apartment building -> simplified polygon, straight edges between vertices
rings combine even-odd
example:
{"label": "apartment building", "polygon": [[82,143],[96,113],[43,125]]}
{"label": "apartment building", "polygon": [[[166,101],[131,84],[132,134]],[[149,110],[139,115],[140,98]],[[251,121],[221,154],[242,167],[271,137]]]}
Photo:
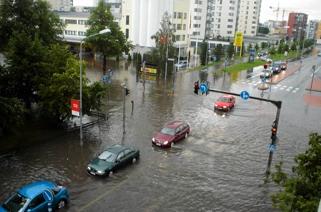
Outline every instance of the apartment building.
{"label": "apartment building", "polygon": [[306,31],[307,34],[306,35],[307,39],[315,39],[316,33],[316,32],[318,25],[319,22],[315,20],[310,20],[307,26]]}
{"label": "apartment building", "polygon": [[304,39],[304,38],[306,34],[306,30],[308,15],[303,13],[299,13],[293,12],[289,14],[288,25],[287,35],[291,38],[296,39],[294,40],[301,39],[299,40]]}
{"label": "apartment building", "polygon": [[52,10],[57,11],[70,11],[73,6],[73,0],[46,0],[48,1],[50,5]]}
{"label": "apartment building", "polygon": [[320,40],[321,38],[321,22],[320,20],[317,24],[316,30],[315,33],[315,39]]}
{"label": "apartment building", "polygon": [[242,32],[244,36],[248,36],[253,37],[251,36],[256,36],[258,29],[260,13],[261,4],[261,0],[239,0],[239,7],[237,25],[237,31]]}

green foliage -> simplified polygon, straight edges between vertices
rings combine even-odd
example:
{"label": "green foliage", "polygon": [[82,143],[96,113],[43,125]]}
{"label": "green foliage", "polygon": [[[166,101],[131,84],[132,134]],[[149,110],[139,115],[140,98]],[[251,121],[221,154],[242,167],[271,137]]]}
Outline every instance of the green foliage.
{"label": "green foliage", "polygon": [[321,197],[321,156],[321,136],[315,133],[310,134],[309,147],[305,152],[300,154],[295,157],[295,161],[296,165],[292,169],[292,174],[293,175],[289,176],[282,171],[282,162],[276,166],[276,172],[272,174],[272,178],[274,182],[284,188],[278,193],[273,195],[272,199],[274,207],[281,209],[281,211],[301,211],[312,212],[316,211]]}
{"label": "green foliage", "polygon": [[274,46],[274,45],[269,49],[269,53],[272,55],[276,54],[276,50]]}
{"label": "green foliage", "polygon": [[262,42],[261,45],[261,49],[264,49],[268,47],[268,43],[264,42]]}
{"label": "green foliage", "polygon": [[293,42],[290,48],[292,51],[296,51],[297,49],[297,47],[296,42]]}
{"label": "green foliage", "polygon": [[257,53],[260,48],[258,44],[259,43],[256,43],[254,49],[255,47],[255,49]]}
{"label": "green foliage", "polygon": [[61,40],[58,34],[62,34],[63,29],[63,25],[60,21],[58,16],[54,13],[49,10],[49,5],[47,1],[37,0],[36,1],[30,0],[17,1],[15,0],[5,0],[0,7],[0,49],[5,49],[10,40],[12,35],[16,32],[23,33],[27,34],[33,40],[37,36],[41,43],[45,45],[49,45],[57,42]]}
{"label": "green foliage", "polygon": [[130,53],[129,52],[127,60],[130,61],[132,61],[132,58]]}
{"label": "green foliage", "polygon": [[280,44],[278,46],[277,52],[280,54],[284,52],[284,44],[280,42]]}
{"label": "green foliage", "polygon": [[[23,104],[19,99],[15,98],[10,98],[0,97],[0,131],[3,131],[5,133],[13,131],[15,128],[20,126],[23,124],[25,109]],[[1,132],[0,133],[1,136]]]}
{"label": "green foliage", "polygon": [[[168,58],[175,58],[176,56],[176,49],[173,45],[175,40],[173,39],[175,38],[174,34],[174,30],[171,25],[171,19],[168,13],[166,12],[165,12],[161,21],[160,25],[160,29],[151,38],[155,40],[156,46],[155,50],[154,50],[150,53],[153,55],[153,59],[156,55],[157,57],[157,63],[153,63],[158,65],[161,71],[161,75],[164,75],[164,71],[166,62],[167,50],[168,52]],[[168,69],[169,73],[173,69]],[[145,62],[151,62],[149,61],[145,60],[147,61]]]}
{"label": "green foliage", "polygon": [[233,43],[230,43],[228,47],[227,48],[227,57],[231,59],[233,57],[234,51],[234,47]]}
{"label": "green foliage", "polygon": [[223,46],[220,44],[219,44],[215,47],[214,52],[217,62],[218,60],[219,62],[224,55]]}
{"label": "green foliage", "polygon": [[201,65],[205,65],[208,60],[209,55],[208,54],[208,43],[204,41],[200,44],[201,48],[201,53],[200,55]]}
{"label": "green foliage", "polygon": [[[89,28],[86,33],[88,43],[92,47],[97,51],[103,54],[103,71],[105,74],[107,65],[106,63],[107,57],[114,56],[119,57],[124,52],[127,54],[132,47],[132,46],[127,40],[125,36],[121,30],[119,26],[115,21],[110,9],[104,1],[100,0],[97,7],[91,11],[91,14],[88,21]],[[112,32],[99,35],[98,33],[102,30],[108,28]]]}

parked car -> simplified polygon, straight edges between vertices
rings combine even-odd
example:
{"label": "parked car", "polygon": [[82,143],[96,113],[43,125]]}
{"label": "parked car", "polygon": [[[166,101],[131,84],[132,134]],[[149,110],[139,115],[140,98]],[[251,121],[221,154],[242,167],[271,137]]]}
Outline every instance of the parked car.
{"label": "parked car", "polygon": [[321,56],[321,52],[319,52],[318,54],[319,58]]}
{"label": "parked car", "polygon": [[158,132],[153,135],[152,139],[152,143],[157,146],[162,147],[170,147],[174,145],[174,144],[182,139],[187,138],[190,132],[190,127],[186,122],[182,121],[173,121],[168,123]]}
{"label": "parked car", "polygon": [[214,110],[219,110],[230,111],[233,107],[234,109],[235,103],[235,97],[231,95],[224,95],[220,97],[219,98],[214,104]]}
{"label": "parked car", "polygon": [[188,65],[188,61],[186,60],[183,60],[179,61],[179,63],[176,63],[175,66],[177,68],[186,68]]}
{"label": "parked car", "polygon": [[279,62],[275,62],[271,64],[273,65],[270,66],[270,70],[273,74],[277,74],[281,72],[281,63]]}
{"label": "parked car", "polygon": [[260,78],[263,79],[263,78],[268,79],[272,77],[272,73],[271,70],[267,69],[265,70],[263,70],[260,75]]}
{"label": "parked car", "polygon": [[109,176],[114,173],[113,172],[122,167],[131,163],[135,163],[139,158],[140,154],[139,150],[133,148],[127,147],[120,145],[117,144],[110,147],[101,153],[90,162],[87,167],[87,172],[92,175],[105,176]]}
{"label": "parked car", "polygon": [[69,193],[67,189],[52,182],[48,181],[38,181],[26,185],[22,187],[17,191],[3,203],[0,207],[0,212],[13,212],[11,211],[28,212],[49,211],[66,207],[69,200]]}

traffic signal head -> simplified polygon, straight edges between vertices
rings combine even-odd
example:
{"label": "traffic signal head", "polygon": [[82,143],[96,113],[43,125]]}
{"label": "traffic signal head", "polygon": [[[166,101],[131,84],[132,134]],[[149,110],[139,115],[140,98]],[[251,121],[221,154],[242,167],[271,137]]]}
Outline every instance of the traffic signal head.
{"label": "traffic signal head", "polygon": [[268,65],[266,64],[264,64],[264,69],[267,69]]}
{"label": "traffic signal head", "polygon": [[272,127],[271,132],[271,139],[274,140],[276,139],[277,129],[276,127]]}
{"label": "traffic signal head", "polygon": [[125,88],[125,93],[127,97],[130,93],[130,90],[127,88]]}

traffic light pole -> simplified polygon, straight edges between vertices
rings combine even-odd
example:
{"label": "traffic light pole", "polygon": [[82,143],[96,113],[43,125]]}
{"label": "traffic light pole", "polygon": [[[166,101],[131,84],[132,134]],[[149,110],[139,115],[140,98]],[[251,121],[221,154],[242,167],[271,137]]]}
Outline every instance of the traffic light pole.
{"label": "traffic light pole", "polygon": [[[248,98],[257,100],[262,101],[269,102],[276,106],[277,108],[276,119],[275,117],[272,128],[273,126],[276,130],[278,127],[278,126],[280,114],[282,103],[282,101],[278,101],[261,98],[257,97],[249,96]],[[273,155],[273,151],[274,151],[271,147],[270,149],[267,166],[266,173],[266,177],[268,177],[270,173],[270,168],[272,163]],[[213,92],[226,94],[235,96],[239,96],[241,95],[236,93],[224,91],[219,90],[209,89],[208,90],[208,91]],[[275,146],[276,142],[276,137],[277,131],[276,131],[274,135],[276,136],[271,136],[272,142],[271,141],[271,146]]]}
{"label": "traffic light pole", "polygon": [[123,134],[125,134],[125,119],[126,117],[125,110],[126,112],[125,107],[126,103],[125,105],[126,90],[126,86],[124,86],[123,89]]}

